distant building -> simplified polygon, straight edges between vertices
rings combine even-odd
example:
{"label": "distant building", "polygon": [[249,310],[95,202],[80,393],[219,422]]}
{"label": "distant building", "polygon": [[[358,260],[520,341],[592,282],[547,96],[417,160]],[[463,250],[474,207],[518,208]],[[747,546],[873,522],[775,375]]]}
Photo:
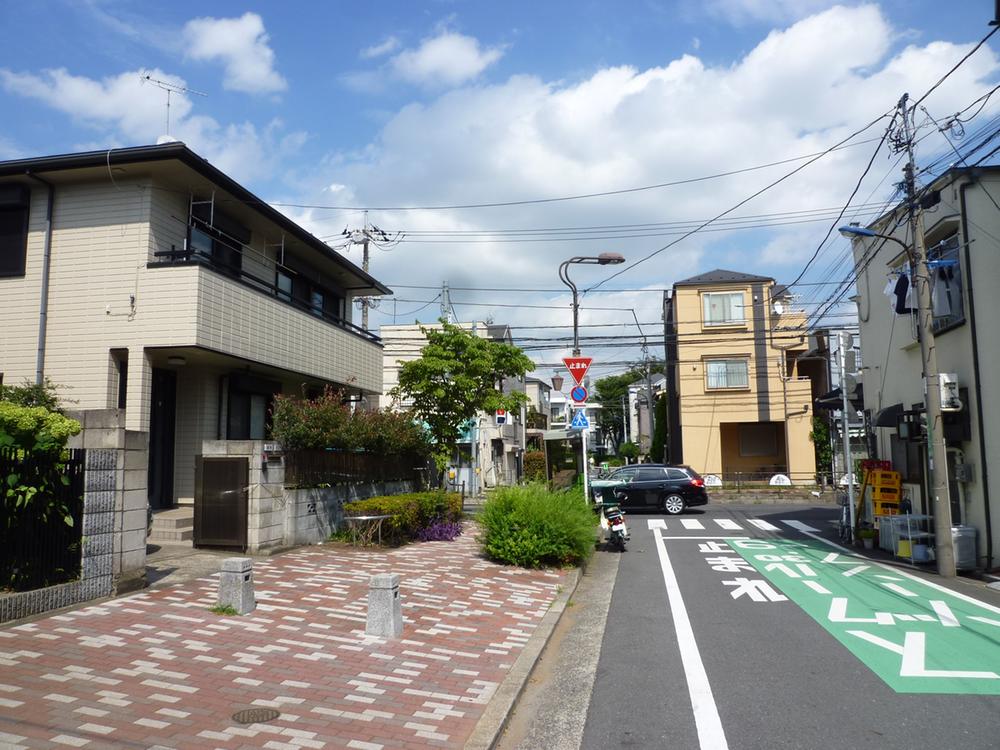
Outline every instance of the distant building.
{"label": "distant building", "polygon": [[[474,491],[485,488],[516,483],[523,474],[523,456],[526,440],[524,416],[521,412],[508,413],[503,418],[504,424],[498,424],[497,414],[481,412],[469,425],[460,443],[460,449],[467,457],[460,455],[453,457],[459,472],[459,481],[465,481],[465,486]],[[385,325],[380,327],[381,339],[384,347],[381,407],[405,411],[413,406],[411,402],[395,400],[391,393],[399,381],[399,372],[403,364],[420,358],[421,351],[428,341],[420,328],[440,329],[439,323],[404,325]],[[508,326],[476,321],[454,324],[478,337],[512,343],[512,336]],[[504,392],[525,391],[525,382],[521,380],[507,380],[504,384]]]}
{"label": "distant building", "polygon": [[796,310],[787,290],[771,278],[732,271],[716,270],[676,282],[664,296],[665,351],[668,399],[669,461],[688,464],[703,474],[720,475],[724,481],[740,476],[765,479],[774,474],[786,474],[796,483],[815,482],[815,453],[809,437],[812,415],[811,381],[799,372],[797,357],[807,351],[803,314]]}

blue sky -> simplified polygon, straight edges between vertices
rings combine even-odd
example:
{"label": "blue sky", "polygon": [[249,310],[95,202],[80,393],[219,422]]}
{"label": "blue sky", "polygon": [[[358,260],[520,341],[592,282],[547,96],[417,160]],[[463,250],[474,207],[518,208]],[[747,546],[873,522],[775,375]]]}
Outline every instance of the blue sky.
{"label": "blue sky", "polygon": [[[207,94],[174,97],[172,133],[245,184],[333,243],[342,228],[360,224],[361,212],[300,206],[429,206],[528,200],[632,188],[749,167],[821,151],[892,106],[903,91],[922,92],[988,32],[994,3],[903,0],[838,5],[810,0],[676,0],[672,2],[504,2],[145,3],[128,1],[0,3],[0,159],[155,142],[165,132],[163,92],[138,81],[140,72]],[[406,285],[556,289],[556,266],[565,256],[610,250],[641,259],[677,237],[664,231],[619,230],[588,239],[584,227],[698,221],[720,212],[791,168],[793,164],[718,180],[596,199],[484,209],[371,211],[370,220],[405,241],[374,253],[372,269],[398,292],[397,314],[412,312],[436,293]],[[830,218],[807,222],[720,232],[700,232],[609,282],[606,288],[631,291],[588,295],[582,321],[631,321],[633,307],[644,322],[658,320],[659,290],[678,279],[719,266],[788,279],[797,275],[826,232]],[[843,206],[875,146],[862,144],[830,156],[736,212],[749,217]],[[563,323],[567,296],[557,292],[466,292],[454,298],[487,304],[458,306],[459,315],[530,325]],[[986,46],[925,103],[935,118],[945,118],[993,87],[999,74],[995,47]],[[801,304],[815,310],[829,284],[847,275],[846,242],[838,239],[825,248],[805,279],[821,283],[801,289]],[[855,202],[888,200],[899,167],[882,151]],[[576,228],[574,235],[497,235],[484,230]],[[948,146],[931,132],[917,157],[928,161]],[[606,269],[578,269],[581,286],[593,285]],[[374,323],[392,322],[390,301],[374,313]],[[985,124],[995,112],[992,99],[972,127]],[[407,318],[434,318],[434,303]],[[342,249],[357,262],[358,249]]]}

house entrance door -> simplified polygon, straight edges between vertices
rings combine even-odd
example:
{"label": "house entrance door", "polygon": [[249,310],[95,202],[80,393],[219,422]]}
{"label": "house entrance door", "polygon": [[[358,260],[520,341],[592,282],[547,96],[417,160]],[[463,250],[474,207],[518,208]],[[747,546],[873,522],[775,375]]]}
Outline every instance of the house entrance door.
{"label": "house entrance door", "polygon": [[154,368],[152,372],[151,407],[148,476],[148,495],[150,506],[154,509],[170,508],[173,504],[174,452],[176,408],[176,374],[169,370]]}

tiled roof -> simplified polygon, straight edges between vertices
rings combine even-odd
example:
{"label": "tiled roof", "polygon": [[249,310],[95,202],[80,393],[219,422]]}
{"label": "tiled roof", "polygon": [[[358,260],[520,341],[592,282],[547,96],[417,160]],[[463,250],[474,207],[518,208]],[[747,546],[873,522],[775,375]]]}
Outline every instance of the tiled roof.
{"label": "tiled roof", "polygon": [[678,281],[674,283],[674,287],[681,286],[696,286],[708,284],[731,283],[764,282],[772,282],[775,280],[770,277],[761,276],[721,269],[716,269],[711,271]]}

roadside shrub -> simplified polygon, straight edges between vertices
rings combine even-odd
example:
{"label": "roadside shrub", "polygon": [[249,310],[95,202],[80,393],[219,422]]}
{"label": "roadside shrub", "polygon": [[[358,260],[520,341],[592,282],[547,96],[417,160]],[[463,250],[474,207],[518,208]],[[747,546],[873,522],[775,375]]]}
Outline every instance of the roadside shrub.
{"label": "roadside shrub", "polygon": [[523,466],[525,479],[529,481],[546,481],[545,470],[546,466],[545,461],[545,455],[543,451],[529,451],[524,454],[524,461]]}
{"label": "roadside shrub", "polygon": [[383,522],[382,533],[383,541],[393,545],[400,545],[412,539],[419,538],[422,531],[426,530],[437,524],[458,523],[462,517],[462,497],[457,493],[447,493],[439,491],[426,492],[374,497],[345,503],[343,507],[344,515],[392,515]]}
{"label": "roadside shrub", "polygon": [[452,541],[462,533],[462,525],[460,522],[436,521],[429,526],[418,531],[416,537],[421,541]]}
{"label": "roadside shrub", "polygon": [[286,451],[305,449],[334,449],[366,451],[379,455],[416,454],[427,456],[430,452],[430,445],[425,429],[419,424],[415,423],[411,415],[384,410],[378,411],[351,410],[340,392],[327,387],[321,395],[313,399],[277,394],[272,411],[272,434]]}
{"label": "roadside shrub", "polygon": [[482,530],[479,538],[484,554],[494,561],[532,568],[547,566],[579,565],[590,557],[594,548],[596,519],[590,507],[583,500],[582,491],[574,489],[557,492],[548,491],[542,484],[532,484],[527,486],[498,488],[484,506],[478,518]]}

